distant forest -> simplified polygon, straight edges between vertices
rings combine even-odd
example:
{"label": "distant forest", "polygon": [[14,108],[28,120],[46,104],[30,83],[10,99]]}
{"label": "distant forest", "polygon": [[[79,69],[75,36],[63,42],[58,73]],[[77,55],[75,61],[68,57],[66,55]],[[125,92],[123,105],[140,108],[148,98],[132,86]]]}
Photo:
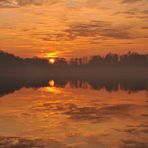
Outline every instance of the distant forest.
{"label": "distant forest", "polygon": [[87,58],[88,57],[78,58],[72,58],[68,61],[64,58],[55,58],[55,64],[50,64],[49,59],[43,58],[34,57],[32,58],[21,58],[11,54],[1,51],[0,52],[0,76],[26,76],[31,77],[29,76],[46,77],[56,77],[54,78],[61,77],[71,78],[76,77],[82,77],[86,78],[95,77],[93,78],[109,76],[114,77],[143,77],[147,78],[148,72],[148,54],[139,54],[134,52],[130,52],[126,54],[122,55],[112,54],[111,53],[106,55],[107,56],[102,57],[98,55]]}

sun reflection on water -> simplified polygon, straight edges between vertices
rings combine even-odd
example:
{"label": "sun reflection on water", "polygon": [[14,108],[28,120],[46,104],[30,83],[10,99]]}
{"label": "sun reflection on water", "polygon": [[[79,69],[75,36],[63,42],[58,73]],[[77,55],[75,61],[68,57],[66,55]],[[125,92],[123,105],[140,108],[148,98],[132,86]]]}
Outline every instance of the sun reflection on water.
{"label": "sun reflection on water", "polygon": [[52,87],[54,87],[55,83],[55,81],[54,80],[50,80],[49,82],[49,86]]}
{"label": "sun reflection on water", "polygon": [[49,86],[42,88],[41,87],[41,91],[48,92],[56,94],[61,93],[61,90],[59,88],[55,87],[55,81],[54,80],[50,80],[49,82]]}

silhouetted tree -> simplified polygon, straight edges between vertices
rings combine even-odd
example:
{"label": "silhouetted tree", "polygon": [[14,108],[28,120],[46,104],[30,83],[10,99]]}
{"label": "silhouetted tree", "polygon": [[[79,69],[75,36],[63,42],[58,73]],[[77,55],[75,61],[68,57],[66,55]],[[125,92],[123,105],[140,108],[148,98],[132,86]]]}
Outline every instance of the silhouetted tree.
{"label": "silhouetted tree", "polygon": [[133,67],[144,66],[148,66],[148,56],[146,55],[141,55],[137,53],[133,52],[129,52],[128,54],[120,56],[120,64],[123,66],[128,66],[126,67],[132,66]]}
{"label": "silhouetted tree", "polygon": [[55,61],[54,65],[57,66],[63,66],[61,67],[66,66],[67,66],[68,63],[67,62],[65,58],[56,58]]}
{"label": "silhouetted tree", "polygon": [[119,58],[117,54],[113,54],[109,53],[111,54],[107,54],[104,59],[104,64],[108,66],[117,66],[119,61]]}
{"label": "silhouetted tree", "polygon": [[102,57],[98,55],[99,56],[93,56],[89,61],[88,65],[91,66],[102,66],[103,62],[103,58]]}

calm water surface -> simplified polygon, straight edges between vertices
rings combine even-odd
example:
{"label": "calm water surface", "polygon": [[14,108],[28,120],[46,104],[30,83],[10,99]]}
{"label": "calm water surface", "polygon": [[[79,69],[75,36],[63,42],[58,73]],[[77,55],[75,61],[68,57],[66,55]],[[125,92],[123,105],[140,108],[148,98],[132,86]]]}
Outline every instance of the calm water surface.
{"label": "calm water surface", "polygon": [[49,86],[35,89],[29,88],[23,88],[10,94],[0,97],[0,147],[28,147],[67,148],[121,148],[144,148],[148,147],[148,109],[147,111],[148,103],[148,94],[146,90],[133,93],[121,90],[109,92],[103,88],[99,90],[94,90],[87,86],[85,88],[71,88],[69,84],[64,88],[59,88],[54,86],[54,81],[50,81]]}

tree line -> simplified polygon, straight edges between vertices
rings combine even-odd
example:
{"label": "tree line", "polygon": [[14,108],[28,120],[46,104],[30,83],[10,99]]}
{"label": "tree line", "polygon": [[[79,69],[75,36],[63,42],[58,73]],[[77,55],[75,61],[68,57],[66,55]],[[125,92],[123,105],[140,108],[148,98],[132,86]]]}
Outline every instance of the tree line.
{"label": "tree line", "polygon": [[103,57],[98,55],[93,56],[88,58],[89,57],[76,58],[72,58],[69,60],[68,61],[64,58],[55,58],[55,61],[52,65],[49,61],[49,59],[45,58],[34,57],[32,58],[21,58],[16,56],[12,54],[1,51],[0,52],[0,67],[4,69],[7,68],[13,69],[24,66],[26,67],[47,68],[57,68],[55,67],[62,68],[66,67],[73,68],[81,68],[85,67],[92,68],[114,67],[147,67],[148,65],[148,54],[140,54],[133,52],[128,52],[127,54],[121,55],[114,54],[110,53]]}

